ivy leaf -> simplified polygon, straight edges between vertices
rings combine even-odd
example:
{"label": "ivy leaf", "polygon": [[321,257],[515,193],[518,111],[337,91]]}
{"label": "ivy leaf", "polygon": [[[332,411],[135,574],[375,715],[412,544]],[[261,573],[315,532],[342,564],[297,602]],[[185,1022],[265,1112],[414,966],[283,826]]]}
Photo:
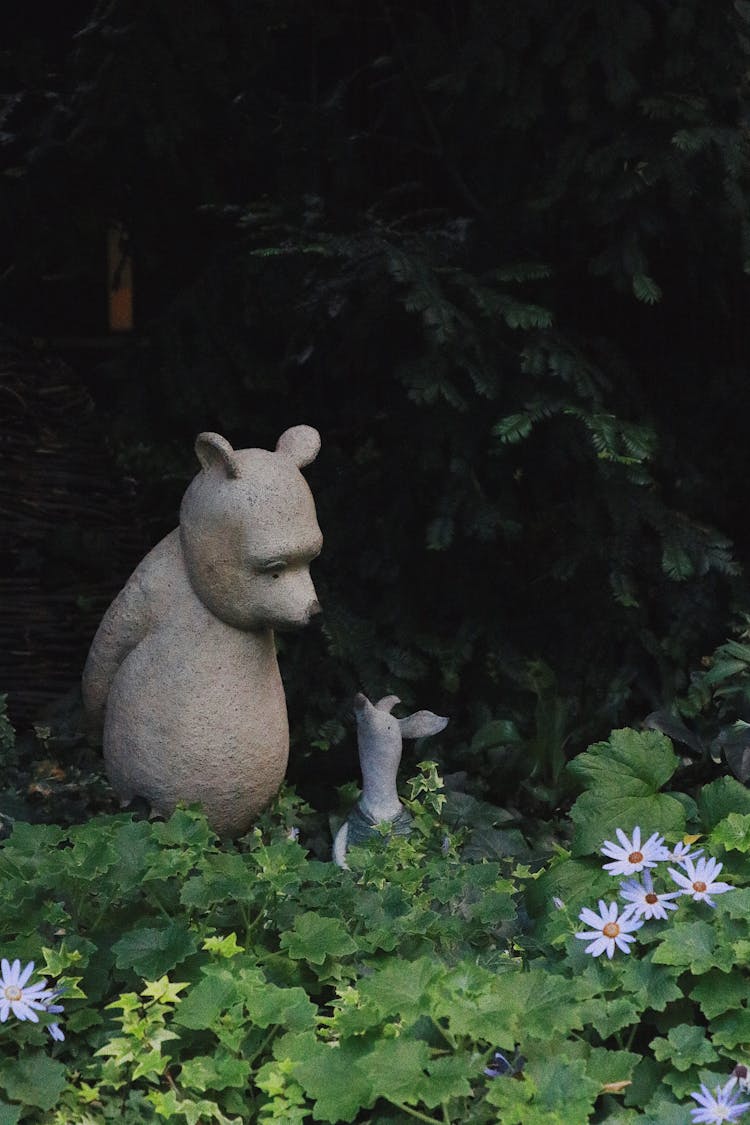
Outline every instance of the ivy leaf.
{"label": "ivy leaf", "polygon": [[685,809],[675,797],[657,792],[679,765],[669,740],[659,732],[651,731],[641,732],[625,728],[613,732],[608,741],[595,744],[568,765],[568,770],[588,787],[577,800],[570,813],[575,826],[572,850],[574,855],[589,854],[598,851],[605,839],[615,839],[616,827],[629,832],[638,824],[647,835],[656,830],[674,837],[682,836],[685,826]]}
{"label": "ivy leaf", "polygon": [[658,1037],[651,1041],[651,1047],[657,1060],[668,1063],[679,1071],[685,1071],[695,1066],[713,1063],[720,1057],[706,1037],[704,1027],[682,1024],[670,1029],[666,1038]]}
{"label": "ivy leaf", "polygon": [[293,960],[305,960],[312,964],[322,965],[327,957],[340,957],[353,953],[357,950],[357,944],[349,935],[342,922],[334,918],[326,917],[313,912],[298,914],[295,919],[294,928],[282,935],[280,943],[282,949],[286,949]]}
{"label": "ivy leaf", "polygon": [[198,949],[198,944],[195,933],[184,924],[172,922],[160,927],[139,927],[127,933],[112,946],[118,969],[132,969],[140,976],[147,979],[154,980],[168,972]]}
{"label": "ivy leaf", "polygon": [[66,1084],[66,1070],[62,1063],[49,1057],[46,1053],[39,1051],[26,1054],[17,1059],[6,1059],[0,1062],[0,1091],[16,1101],[45,1110],[50,1110],[56,1103]]}
{"label": "ivy leaf", "polygon": [[231,932],[223,938],[216,936],[210,936],[205,939],[202,946],[203,949],[216,955],[223,958],[230,959],[236,955],[244,952],[244,948],[237,943],[236,932]]}
{"label": "ivy leaf", "polygon": [[146,1099],[154,1108],[160,1117],[169,1120],[184,1116],[189,1125],[201,1125],[208,1121],[216,1122],[220,1125],[242,1125],[242,1119],[238,1117],[228,1118],[221,1111],[220,1107],[214,1102],[204,1099],[195,1100],[186,1098],[178,1098],[177,1094],[171,1090],[164,1092],[153,1090],[146,1093]]}

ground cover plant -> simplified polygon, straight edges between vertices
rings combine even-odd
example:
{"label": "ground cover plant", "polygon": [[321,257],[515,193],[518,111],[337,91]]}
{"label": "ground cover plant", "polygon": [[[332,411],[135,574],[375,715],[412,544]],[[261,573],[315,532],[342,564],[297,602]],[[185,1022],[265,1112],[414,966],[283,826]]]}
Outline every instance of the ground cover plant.
{"label": "ground cover plant", "polygon": [[0,1121],[84,1124],[110,1120],[211,1122],[502,1122],[513,1124],[640,1121],[666,1125],[743,1106],[738,1077],[750,1039],[750,794],[735,778],[719,777],[694,795],[670,788],[681,761],[662,733],[621,729],[580,755],[571,767],[582,790],[545,857],[519,862],[523,841],[507,832],[517,856],[489,857],[490,806],[445,789],[433,765],[425,763],[408,785],[417,828],[409,839],[380,840],[349,853],[351,871],[343,872],[303,847],[315,818],[294,793],[286,792],[252,832],[235,844],[219,844],[198,809],[181,809],[165,823],[107,814],[70,828],[17,823],[0,851],[0,894],[5,905],[3,987],[35,988],[37,1022],[22,1010],[1,1010]]}

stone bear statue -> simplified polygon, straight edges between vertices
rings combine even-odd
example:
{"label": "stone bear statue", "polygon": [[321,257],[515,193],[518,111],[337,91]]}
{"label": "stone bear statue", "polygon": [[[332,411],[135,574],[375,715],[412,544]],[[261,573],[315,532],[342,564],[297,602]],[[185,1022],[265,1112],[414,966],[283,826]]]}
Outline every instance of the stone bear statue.
{"label": "stone bear statue", "polygon": [[315,460],[320,447],[320,434],[309,426],[295,426],[281,435],[274,452],[258,449],[236,450],[218,433],[200,433],[195,448],[202,468],[183,495],[179,525],[143,559],[105,615],[94,638],[83,673],[83,700],[91,725],[103,731],[104,760],[109,779],[123,803],[144,797],[154,810],[168,816],[178,801],[200,802],[213,829],[225,837],[243,834],[278,791],[286,772],[289,744],[286,704],[276,656],[274,631],[305,626],[320,610],[309,568],[323,546],[313,498],[300,469]]}

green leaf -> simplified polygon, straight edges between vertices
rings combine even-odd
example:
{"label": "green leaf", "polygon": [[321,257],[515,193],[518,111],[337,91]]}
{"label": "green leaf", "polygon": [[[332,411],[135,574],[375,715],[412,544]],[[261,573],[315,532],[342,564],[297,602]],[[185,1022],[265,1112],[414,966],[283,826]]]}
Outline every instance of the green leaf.
{"label": "green leaf", "polygon": [[733,778],[722,777],[702,787],[698,799],[698,807],[702,823],[706,831],[712,831],[729,813],[750,814],[750,790]]}
{"label": "green leaf", "polygon": [[649,276],[645,274],[639,273],[632,276],[632,285],[633,291],[638,300],[648,304],[654,304],[660,301],[662,296],[662,291],[658,284]]}
{"label": "green leaf", "polygon": [[7,1059],[0,1062],[0,1091],[12,1099],[44,1110],[49,1110],[55,1105],[66,1084],[65,1068],[62,1063],[51,1058],[45,1052],[38,1051],[26,1053],[16,1060]]}
{"label": "green leaf", "polygon": [[577,999],[577,985],[575,981],[568,980],[533,966],[526,972],[512,971],[499,976],[492,982],[488,980],[476,994],[467,996],[465,1003],[459,1003],[457,997],[448,1000],[445,1011],[451,1031],[456,1035],[467,1035],[490,1043],[524,1041],[531,1038],[548,1039],[556,1031],[568,1034],[571,1029],[583,1026],[583,1006]]}
{"label": "green leaf", "polygon": [[693,576],[695,568],[690,555],[682,548],[671,543],[664,548],[661,561],[662,569],[669,578],[675,581],[683,581]]}
{"label": "green leaf", "polygon": [[462,1098],[470,1096],[472,1092],[472,1082],[476,1081],[477,1073],[476,1058],[466,1051],[466,1053],[434,1058],[427,1063],[428,1078],[422,1084],[420,1097],[422,1102],[430,1108],[436,1107],[452,1098]]}
{"label": "green leaf", "polygon": [[517,443],[530,435],[533,423],[529,414],[517,414],[509,415],[493,426],[491,433],[505,443]]}
{"label": "green leaf", "polygon": [[448,516],[436,517],[429,525],[426,534],[426,545],[429,550],[440,551],[446,550],[452,542],[454,537],[454,521],[452,517]]}
{"label": "green leaf", "polygon": [[577,799],[570,814],[575,826],[572,850],[574,855],[590,854],[599,850],[606,839],[616,840],[615,831],[618,827],[629,833],[638,824],[646,837],[655,830],[674,838],[682,835],[685,828],[685,809],[675,797],[657,791],[671,777],[678,765],[678,760],[668,739],[660,733],[652,731],[640,732],[625,728],[614,731],[608,741],[595,744],[568,765],[567,769],[587,786],[587,790]]}
{"label": "green leaf", "polygon": [[236,1058],[218,1048],[214,1055],[196,1056],[183,1062],[180,1073],[180,1086],[190,1088],[200,1092],[210,1089],[219,1091],[233,1087],[244,1089],[248,1081],[250,1070],[250,1062]]}
{"label": "green leaf", "polygon": [[698,1002],[705,1016],[710,1019],[732,1009],[739,1008],[750,999],[750,983],[742,974],[734,972],[724,973],[715,969],[705,974],[690,993],[690,997]]}
{"label": "green leaf", "polygon": [[605,793],[625,785],[629,793],[636,795],[656,791],[669,780],[679,764],[669,739],[657,731],[637,731],[630,728],[614,730],[606,742],[595,743],[571,762],[568,767],[569,771],[589,788]]}
{"label": "green leaf", "polygon": [[586,1072],[589,1077],[599,1082],[601,1086],[612,1083],[630,1081],[636,1067],[639,1063],[642,1056],[626,1050],[611,1050],[604,1048],[592,1048],[586,1062]]}
{"label": "green leaf", "polygon": [[666,1038],[656,1038],[651,1041],[651,1047],[657,1061],[667,1062],[679,1071],[685,1071],[694,1066],[712,1063],[720,1057],[706,1036],[704,1028],[692,1025],[682,1024],[670,1029]]}
{"label": "green leaf", "polygon": [[373,1004],[383,1018],[400,1016],[407,1020],[415,1020],[429,1008],[428,994],[432,985],[442,975],[441,967],[431,959],[421,958],[415,962],[393,958],[372,975],[362,980],[359,990],[362,997]]}
{"label": "green leaf", "polygon": [[498,1119],[508,1125],[569,1125],[573,1122],[587,1122],[600,1089],[600,1083],[586,1074],[586,1060],[557,1058],[553,1056],[531,1061],[524,1071],[525,1082],[494,1080],[487,1094],[487,1101],[499,1109]]}
{"label": "green leaf", "polygon": [[718,940],[716,928],[707,921],[700,920],[681,924],[677,922],[664,932],[660,942],[653,951],[652,959],[655,964],[671,965],[684,969],[688,969],[696,975],[700,975],[715,967],[727,972],[733,968],[734,955],[730,946],[724,945]]}
{"label": "green leaf", "polygon": [[750,852],[750,813],[744,814],[733,812],[720,821],[711,834],[711,847],[718,845],[729,851],[734,850],[744,853]]}
{"label": "green leaf", "polygon": [[196,807],[183,809],[179,807],[166,822],[155,822],[152,827],[155,838],[164,846],[174,846],[187,849],[192,848],[202,855],[208,850],[209,845],[216,841],[216,835],[209,826],[204,814]]}
{"label": "green leaf", "polygon": [[315,1101],[314,1120],[332,1123],[353,1121],[360,1109],[369,1107],[374,1100],[371,1081],[362,1059],[365,1049],[364,1044],[349,1040],[337,1045],[322,1044],[311,1035],[286,1035],[275,1047],[274,1054],[277,1059],[291,1058],[293,1064],[292,1073],[308,1095]]}
{"label": "green leaf", "polygon": [[287,950],[290,957],[296,960],[305,960],[312,964],[321,965],[327,957],[340,957],[353,953],[357,950],[357,944],[349,935],[342,922],[337,919],[323,916],[313,912],[306,912],[296,916],[293,929],[284,933],[281,938],[280,947]]}
{"label": "green leaf", "polygon": [[683,993],[668,967],[654,964],[649,956],[642,959],[628,957],[621,970],[621,980],[623,988],[630,991],[636,1003],[643,1009],[649,1008],[656,1011],[664,1011],[668,1003],[681,998]]}
{"label": "green leaf", "polygon": [[239,984],[239,993],[244,1001],[251,1023],[263,1029],[274,1024],[279,1024],[291,1031],[302,1031],[314,1025],[318,1010],[302,987],[284,988],[266,980],[260,971],[243,973]]}
{"label": "green leaf", "polygon": [[242,1125],[242,1119],[238,1117],[229,1118],[223,1114],[219,1106],[214,1102],[204,1099],[179,1098],[175,1092],[171,1090],[164,1092],[152,1090],[146,1094],[146,1099],[154,1108],[159,1116],[164,1118],[168,1121],[172,1121],[176,1118],[184,1117],[189,1125],[203,1125],[211,1120],[219,1125]]}
{"label": "green leaf", "polygon": [[718,1046],[733,1050],[739,1047],[745,1048],[750,1041],[750,1011],[746,1008],[741,1008],[733,1011],[728,1011],[717,1017],[712,1021],[711,1028],[712,1041]]}
{"label": "green leaf", "polygon": [[592,1026],[597,1033],[605,1040],[620,1031],[638,1023],[642,1010],[630,997],[619,996],[610,1000],[598,997],[585,1000],[580,1005],[580,1019],[583,1024]]}
{"label": "green leaf", "polygon": [[399,1036],[395,1038],[382,1038],[375,1042],[370,1050],[362,1056],[361,1065],[366,1070],[374,1095],[410,1103],[421,1100],[423,1089],[429,1084],[424,1072],[431,1054],[426,1042]]}
{"label": "green leaf", "polygon": [[174,1015],[174,1021],[193,1030],[209,1029],[218,1019],[220,1015],[239,1000],[239,986],[234,974],[228,969],[218,965],[212,965],[206,972],[205,978],[193,987],[182,1000]]}
{"label": "green leaf", "polygon": [[606,895],[613,887],[612,876],[602,868],[601,864],[588,859],[565,859],[554,863],[536,880],[528,885],[526,892],[526,900],[532,914],[539,915],[549,910],[553,897],[560,898],[570,913],[576,916],[582,906],[589,905],[591,901]]}
{"label": "green leaf", "polygon": [[141,977],[153,980],[168,972],[198,949],[196,934],[188,928],[186,923],[171,922],[159,927],[139,927],[128,932],[112,946],[118,968],[132,969]]}
{"label": "green leaf", "polygon": [[236,955],[244,952],[244,947],[238,945],[236,934],[232,932],[222,938],[215,936],[209,937],[204,940],[202,947],[205,950],[223,958],[230,959]]}

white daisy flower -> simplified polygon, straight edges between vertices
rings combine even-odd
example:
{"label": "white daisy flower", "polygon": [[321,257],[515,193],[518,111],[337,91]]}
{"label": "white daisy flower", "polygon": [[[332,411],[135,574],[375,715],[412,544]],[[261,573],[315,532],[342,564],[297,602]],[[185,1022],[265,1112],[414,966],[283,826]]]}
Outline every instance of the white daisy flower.
{"label": "white daisy flower", "polygon": [[703,855],[703,849],[699,849],[694,852],[689,851],[692,846],[683,842],[679,842],[670,848],[666,848],[663,857],[664,861],[676,863],[682,865],[688,860],[694,861]]}
{"label": "white daisy flower", "polygon": [[50,994],[46,989],[46,979],[29,986],[27,982],[34,969],[34,962],[29,962],[22,971],[20,960],[16,959],[11,965],[4,957],[0,962],[1,975],[0,980],[0,1022],[5,1022],[11,1012],[20,1020],[39,1021],[35,1010],[46,1010]]}
{"label": "white daisy flower", "polygon": [[653,867],[664,858],[664,838],[654,832],[644,844],[641,844],[641,827],[635,826],[631,841],[619,827],[616,831],[621,847],[610,841],[605,841],[601,849],[602,854],[610,858],[614,861],[602,866],[613,875],[632,875],[646,868]]}
{"label": "white daisy flower", "polygon": [[641,928],[644,922],[631,916],[627,911],[618,914],[618,903],[605,904],[604,900],[599,900],[599,915],[587,908],[583,908],[579,915],[580,920],[592,928],[587,931],[577,932],[574,937],[590,942],[585,951],[594,957],[606,952],[608,958],[612,959],[616,947],[628,954],[629,944],[635,940],[632,932]]}
{"label": "white daisy flower", "polygon": [[[39,995],[44,997],[44,1010],[50,1014],[58,1014],[64,1012],[64,1005],[52,1002],[59,998],[65,990],[64,986]],[[47,1030],[54,1041],[64,1041],[65,1036],[57,1021],[55,1021],[47,1025]]]}
{"label": "white daisy flower", "polygon": [[721,894],[734,888],[729,884],[715,881],[724,865],[712,858],[701,858],[694,863],[691,859],[684,862],[684,871],[679,871],[672,867],[668,868],[669,873],[673,880],[681,889],[680,893],[690,895],[694,901],[705,901],[711,908],[716,905],[709,896],[713,894]]}
{"label": "white daisy flower", "polygon": [[705,1125],[719,1125],[724,1122],[737,1120],[750,1106],[750,1102],[746,1103],[737,1103],[739,1091],[734,1089],[737,1080],[732,1076],[724,1087],[718,1086],[713,1096],[705,1085],[701,1084],[700,1092],[695,1092],[690,1095],[699,1105],[690,1110],[693,1123]]}
{"label": "white daisy flower", "polygon": [[658,893],[654,891],[652,874],[648,870],[644,870],[642,874],[643,882],[637,879],[626,880],[620,884],[620,893],[622,898],[631,904],[626,909],[627,914],[641,917],[645,920],[658,919],[664,919],[668,917],[667,910],[677,910],[677,903],[670,901],[681,896],[682,892],[678,891],[666,893]]}

